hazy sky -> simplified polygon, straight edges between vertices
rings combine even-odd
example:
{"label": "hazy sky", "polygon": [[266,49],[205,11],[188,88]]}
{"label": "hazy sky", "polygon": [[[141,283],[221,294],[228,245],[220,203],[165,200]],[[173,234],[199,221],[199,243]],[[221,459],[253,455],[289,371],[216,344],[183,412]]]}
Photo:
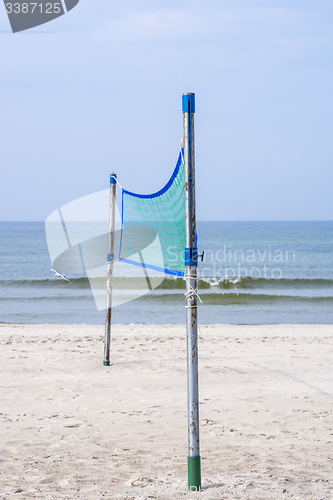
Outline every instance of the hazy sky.
{"label": "hazy sky", "polygon": [[181,93],[191,91],[196,93],[196,158],[198,215],[200,220],[263,220],[332,219],[333,159],[333,2],[318,0],[204,0],[129,0],[125,2],[81,0],[77,7],[63,17],[30,31],[12,35],[4,7],[0,4],[1,116],[1,147],[0,220],[44,220],[53,210],[77,198],[108,187],[108,174],[115,170],[122,185],[135,192],[150,193],[163,186],[171,174],[177,159],[182,132]]}

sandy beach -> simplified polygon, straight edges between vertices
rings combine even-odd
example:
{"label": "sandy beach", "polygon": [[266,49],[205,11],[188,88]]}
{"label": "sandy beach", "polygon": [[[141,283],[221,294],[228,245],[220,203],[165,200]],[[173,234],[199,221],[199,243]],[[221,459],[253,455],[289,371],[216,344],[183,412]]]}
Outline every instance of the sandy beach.
{"label": "sandy beach", "polygon": [[233,499],[243,498],[266,499],[296,498],[333,499],[333,422],[333,374],[332,369],[333,325],[217,326],[200,326],[200,422],[203,490],[199,494],[187,492],[187,430],[185,329],[181,326],[115,326],[113,330],[112,366],[103,368],[103,326],[1,325],[0,440],[0,498],[87,499],[149,498],[168,499],[172,498]]}

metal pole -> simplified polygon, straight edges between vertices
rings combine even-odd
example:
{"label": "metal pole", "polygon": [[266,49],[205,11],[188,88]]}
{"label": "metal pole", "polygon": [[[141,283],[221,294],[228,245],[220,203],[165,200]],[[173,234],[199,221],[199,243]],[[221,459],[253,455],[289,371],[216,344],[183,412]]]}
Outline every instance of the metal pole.
{"label": "metal pole", "polygon": [[198,387],[198,349],[197,326],[197,263],[198,257],[196,239],[195,187],[195,155],[194,132],[195,94],[187,93],[182,96],[183,119],[184,125],[184,155],[185,177],[185,266],[186,292],[186,313],[187,335],[187,376],[188,398],[188,490],[197,491],[201,489],[201,465],[199,439],[199,410]]}
{"label": "metal pole", "polygon": [[105,328],[104,351],[104,357],[103,366],[110,366],[110,354],[111,332],[111,320],[112,298],[112,285],[114,261],[114,246],[115,224],[116,193],[116,174],[111,174],[110,179],[110,199],[109,222],[108,254],[107,255],[107,295],[106,318]]}

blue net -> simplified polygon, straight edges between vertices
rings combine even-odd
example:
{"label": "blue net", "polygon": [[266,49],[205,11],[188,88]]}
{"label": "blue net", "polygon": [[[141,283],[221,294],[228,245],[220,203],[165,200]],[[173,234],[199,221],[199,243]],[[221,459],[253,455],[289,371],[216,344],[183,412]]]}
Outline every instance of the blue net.
{"label": "blue net", "polygon": [[185,217],[184,170],[183,152],[181,149],[175,169],[168,183],[158,192],[148,195],[138,194],[122,189],[122,230],[119,254],[119,260],[133,265],[175,276],[184,276]]}

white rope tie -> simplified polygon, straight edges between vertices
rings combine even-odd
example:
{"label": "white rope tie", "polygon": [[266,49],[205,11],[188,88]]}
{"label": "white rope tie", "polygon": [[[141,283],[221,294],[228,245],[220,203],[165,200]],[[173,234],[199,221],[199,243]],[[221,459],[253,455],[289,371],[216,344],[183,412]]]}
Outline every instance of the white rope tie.
{"label": "white rope tie", "polygon": [[123,190],[124,190],[123,186],[121,185],[117,177],[115,177],[116,183],[118,184],[122,191]]}
{"label": "white rope tie", "polygon": [[[112,282],[115,272],[116,269],[120,261],[119,262],[119,259],[115,261],[113,259],[113,269],[111,274],[110,277],[107,278],[106,282],[106,286],[107,292],[112,293],[112,289],[111,288]],[[110,265],[110,262],[107,262],[107,267],[109,263]]]}
{"label": "white rope tie", "polygon": [[[191,284],[190,285],[190,280],[193,279],[197,280],[197,275],[187,275],[185,274],[184,278],[186,282],[186,283],[190,289],[189,290],[185,292],[185,302],[189,301],[193,302],[193,299],[195,296],[202,305],[203,303],[198,293],[198,289],[193,288]],[[191,308],[196,308],[198,304],[195,304],[195,306],[192,302],[191,304],[186,304],[185,309]]]}

